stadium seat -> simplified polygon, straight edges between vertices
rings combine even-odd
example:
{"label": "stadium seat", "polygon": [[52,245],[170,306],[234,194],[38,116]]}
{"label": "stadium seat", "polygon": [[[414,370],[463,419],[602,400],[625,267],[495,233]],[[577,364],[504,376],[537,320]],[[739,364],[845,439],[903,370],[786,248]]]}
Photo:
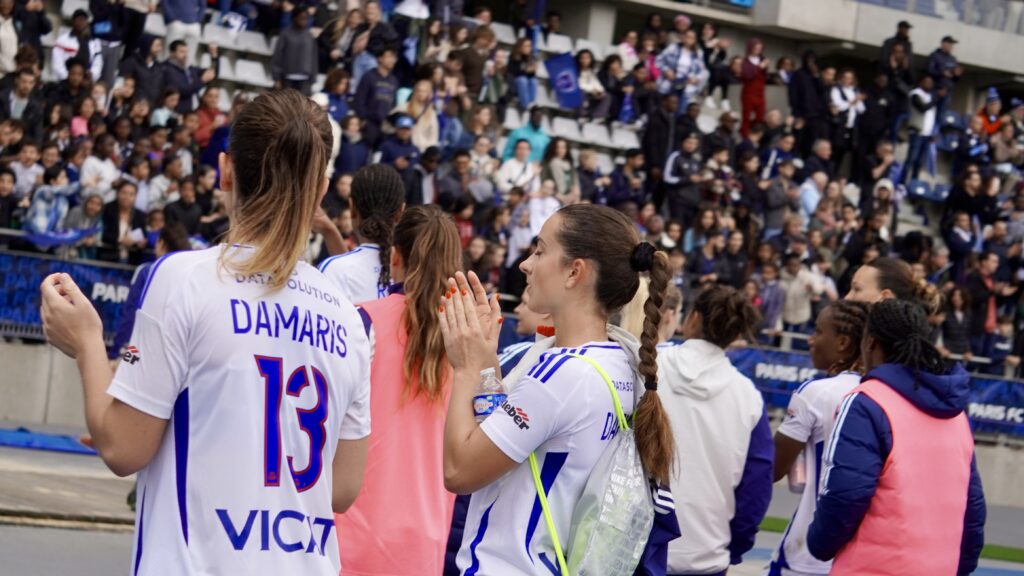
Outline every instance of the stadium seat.
{"label": "stadium seat", "polygon": [[496,22],[492,22],[490,27],[496,35],[497,41],[501,44],[510,46],[515,44],[516,40],[515,32],[512,26],[508,24]]}
{"label": "stadium seat", "polygon": [[596,156],[597,165],[602,175],[608,175],[615,170],[615,162],[609,154],[599,153]]}
{"label": "stadium seat", "polygon": [[501,159],[507,144],[507,136],[498,136],[495,146],[495,152],[499,160]]}
{"label": "stadium seat", "polygon": [[577,142],[581,142],[585,141],[581,134],[579,124],[576,120],[563,117],[555,117],[552,123],[552,135],[563,138],[570,141]]}
{"label": "stadium seat", "polygon": [[536,77],[542,81],[546,81],[550,78],[548,70],[546,66],[542,60],[538,65],[535,72]]}
{"label": "stadium seat", "polygon": [[234,70],[237,81],[243,83],[262,88],[269,88],[273,86],[273,81],[263,63],[251,60],[239,59],[235,64]]}
{"label": "stadium seat", "polygon": [[595,61],[603,61],[605,57],[604,49],[601,45],[597,43],[584,38],[578,38],[576,41],[576,53],[585,49],[590,50],[594,57]]}
{"label": "stadium seat", "polygon": [[560,34],[549,34],[546,42],[541,34],[539,37],[539,50],[546,52],[555,54],[572,53],[573,49],[571,37]]}
{"label": "stadium seat", "polygon": [[520,116],[518,110],[511,106],[507,106],[503,122],[503,128],[507,130],[513,130],[519,127],[523,124],[523,120]]}
{"label": "stadium seat", "polygon": [[938,150],[951,153],[957,150],[959,143],[959,133],[956,131],[948,131],[939,135],[936,142],[936,146]]}
{"label": "stadium seat", "polygon": [[42,46],[45,48],[52,48],[55,43],[57,37],[64,32],[70,28],[64,26],[57,28],[53,28],[50,33],[45,35],[41,39]]}
{"label": "stadium seat", "polygon": [[537,95],[536,99],[534,103],[543,108],[556,109],[560,108],[558,102],[553,99],[548,90],[548,89],[543,86],[538,86]]}
{"label": "stadium seat", "polygon": [[220,87],[218,102],[218,107],[222,110],[230,110],[232,102],[233,95],[232,91],[225,87]]}
{"label": "stadium seat", "polygon": [[962,130],[964,127],[963,119],[959,113],[950,110],[944,112],[940,121],[940,127],[943,129],[953,129]]}
{"label": "stadium seat", "polygon": [[613,141],[607,129],[604,125],[591,122],[583,124],[582,131],[582,136],[585,142],[589,144],[606,148],[614,148]]}
{"label": "stadium seat", "polygon": [[640,140],[635,131],[623,128],[613,128],[612,133],[612,140],[616,148],[625,149],[636,148],[640,148]]}
{"label": "stadium seat", "polygon": [[235,44],[238,50],[262,56],[270,56],[272,53],[272,46],[264,35],[258,32],[246,31],[239,31]]}
{"label": "stadium seat", "polygon": [[163,15],[158,12],[147,14],[144,30],[147,34],[159,37],[163,37],[166,35],[167,31]]}
{"label": "stadium seat", "polygon": [[932,192],[932,196],[936,202],[944,202],[948,197],[951,190],[951,185],[944,183],[937,183],[933,188]]}
{"label": "stadium seat", "polygon": [[245,81],[239,79],[235,71],[235,63],[232,58],[226,55],[222,55],[219,60],[218,78],[225,81],[232,82],[238,82]]}
{"label": "stadium seat", "polygon": [[907,187],[908,194],[913,197],[925,199],[928,199],[932,192],[930,184],[928,182],[920,180],[912,180]]}
{"label": "stadium seat", "polygon": [[67,21],[71,20],[74,12],[79,9],[88,11],[88,0],[66,0],[61,3],[60,13],[63,20]]}

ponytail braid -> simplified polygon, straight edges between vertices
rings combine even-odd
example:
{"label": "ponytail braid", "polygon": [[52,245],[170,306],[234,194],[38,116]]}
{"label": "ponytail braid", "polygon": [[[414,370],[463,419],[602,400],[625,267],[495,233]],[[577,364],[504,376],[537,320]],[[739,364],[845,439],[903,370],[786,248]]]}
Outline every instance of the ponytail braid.
{"label": "ponytail braid", "polygon": [[845,371],[858,370],[860,366],[860,345],[868,319],[869,307],[866,303],[847,300],[842,300],[832,303],[829,307],[832,314],[832,322],[837,333],[850,339],[852,347],[846,358],[841,359],[836,365],[830,368],[830,376]]}
{"label": "ponytail braid", "polygon": [[930,329],[925,311],[920,305],[912,302],[889,299],[875,304],[872,308],[868,318],[867,331],[881,347],[887,363],[901,364],[916,371],[935,373],[943,373],[945,369],[943,359],[928,337]]}
{"label": "ponytail braid", "polygon": [[357,231],[362,241],[371,242],[379,246],[381,270],[378,280],[379,287],[386,288],[390,282],[390,255],[395,224],[402,211],[405,201],[405,189],[400,175],[394,168],[381,164],[371,164],[360,169],[354,174],[351,186],[351,201],[360,222]]}
{"label": "ponytail braid", "polygon": [[[660,483],[667,483],[670,477],[672,461],[675,453],[674,439],[665,410],[657,393],[658,375],[657,358],[658,328],[661,321],[663,302],[670,278],[667,254],[658,250],[650,256],[650,278],[649,295],[644,305],[645,315],[641,339],[639,371],[644,380],[645,391],[636,408],[633,417],[636,444],[644,468],[648,474]],[[636,251],[653,251],[653,246],[642,242]]]}

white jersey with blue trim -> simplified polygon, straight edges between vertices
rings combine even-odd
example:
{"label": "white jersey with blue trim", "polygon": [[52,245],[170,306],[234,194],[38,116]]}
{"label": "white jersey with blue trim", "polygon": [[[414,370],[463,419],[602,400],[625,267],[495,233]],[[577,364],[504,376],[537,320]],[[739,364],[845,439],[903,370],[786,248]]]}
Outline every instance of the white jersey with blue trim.
{"label": "white jersey with blue trim", "polygon": [[481,424],[482,430],[505,454],[520,465],[495,482],[472,495],[457,563],[464,576],[483,574],[557,574],[557,559],[546,528],[528,458],[535,450],[540,473],[561,542],[568,542],[572,513],[594,466],[618,428],[612,398],[607,385],[592,365],[569,354],[576,353],[593,358],[608,373],[616,388],[624,411],[631,415],[634,399],[634,375],[626,351],[615,342],[595,342],[576,348],[553,348],[542,354],[527,374],[513,386],[505,404]]}
{"label": "white jersey with blue trim", "polygon": [[808,529],[814,517],[817,499],[820,488],[823,456],[829,442],[837,410],[843,400],[860,382],[860,375],[854,372],[844,372],[835,376],[809,381],[800,386],[790,399],[786,417],[777,432],[797,441],[806,443],[803,454],[807,481],[797,508],[777,550],[768,574],[786,574],[790,571],[807,574],[829,574],[832,562],[823,562],[813,557],[807,549],[806,541]]}
{"label": "white jersey with blue trim", "polygon": [[377,300],[388,295],[387,287],[379,285],[379,278],[381,271],[381,256],[380,248],[375,244],[362,244],[351,251],[325,259],[319,266],[319,270],[328,277],[342,294],[350,301],[356,304]]}
{"label": "white jersey with blue trim", "polygon": [[339,440],[358,440],[369,435],[369,344],[356,308],[310,265],[300,262],[283,288],[271,292],[266,275],[243,276],[226,270],[219,261],[223,246],[200,251],[174,253],[155,262],[140,298],[133,334],[108,393],[138,410],[170,422],[153,461],[139,473],[133,575],[194,574],[242,574],[259,576],[292,573],[336,576],[340,569],[332,505],[332,464]]}

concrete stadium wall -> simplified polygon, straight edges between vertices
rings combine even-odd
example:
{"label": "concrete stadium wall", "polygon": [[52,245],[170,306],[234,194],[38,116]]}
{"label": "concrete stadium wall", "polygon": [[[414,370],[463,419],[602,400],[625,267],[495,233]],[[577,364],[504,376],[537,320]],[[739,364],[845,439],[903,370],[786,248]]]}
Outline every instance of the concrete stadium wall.
{"label": "concrete stadium wall", "polygon": [[[46,424],[84,428],[83,399],[80,380],[75,362],[49,346],[0,343],[0,421],[12,421],[25,424]],[[993,505],[1024,507],[1024,492],[1018,489],[1024,482],[1024,451],[1003,446],[995,447],[978,445],[976,449],[978,466],[982,476],[988,502]]]}

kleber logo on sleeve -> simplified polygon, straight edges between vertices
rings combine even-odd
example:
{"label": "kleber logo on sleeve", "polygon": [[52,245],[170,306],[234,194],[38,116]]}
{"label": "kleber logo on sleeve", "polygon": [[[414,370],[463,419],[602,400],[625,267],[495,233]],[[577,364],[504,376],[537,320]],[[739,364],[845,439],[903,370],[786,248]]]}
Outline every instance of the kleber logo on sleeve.
{"label": "kleber logo on sleeve", "polygon": [[133,345],[127,346],[123,355],[122,356],[122,360],[132,365],[138,362],[141,358],[139,350]]}
{"label": "kleber logo on sleeve", "polygon": [[507,400],[501,406],[505,413],[508,414],[519,427],[521,429],[529,429],[529,418],[527,413],[523,409],[512,406]]}

